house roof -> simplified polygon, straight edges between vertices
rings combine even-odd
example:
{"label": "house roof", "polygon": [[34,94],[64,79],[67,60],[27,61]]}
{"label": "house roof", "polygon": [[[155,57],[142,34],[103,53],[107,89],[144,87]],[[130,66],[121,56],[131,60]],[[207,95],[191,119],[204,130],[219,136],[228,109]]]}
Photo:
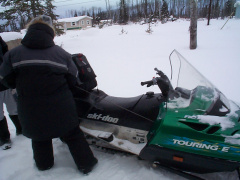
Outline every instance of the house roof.
{"label": "house roof", "polygon": [[59,19],[56,21],[61,22],[76,22],[87,17],[91,19],[94,19],[92,17],[86,16],[80,16],[76,17],[73,17],[69,18]]}

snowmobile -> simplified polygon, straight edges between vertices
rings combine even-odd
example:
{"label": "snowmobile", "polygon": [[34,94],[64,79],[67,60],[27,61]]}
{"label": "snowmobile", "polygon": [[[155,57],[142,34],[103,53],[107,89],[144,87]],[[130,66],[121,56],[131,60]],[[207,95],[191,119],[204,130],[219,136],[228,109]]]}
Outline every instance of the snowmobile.
{"label": "snowmobile", "polygon": [[161,93],[148,92],[145,94],[129,98],[123,98],[110,96],[98,89],[94,89],[84,95],[75,96],[78,114],[80,121],[80,127],[87,136],[92,138],[91,141],[99,146],[112,148],[118,150],[131,153],[136,155],[141,159],[150,161],[159,166],[183,173],[185,172],[202,173],[222,172],[239,170],[240,164],[240,106],[234,102],[227,99],[221,91],[220,91],[188,62],[178,51],[174,50],[169,57],[171,68],[171,77],[170,79],[161,71],[156,68],[154,69],[159,77],[155,77],[149,81],[141,82],[141,85],[153,86],[157,85],[161,91]]}

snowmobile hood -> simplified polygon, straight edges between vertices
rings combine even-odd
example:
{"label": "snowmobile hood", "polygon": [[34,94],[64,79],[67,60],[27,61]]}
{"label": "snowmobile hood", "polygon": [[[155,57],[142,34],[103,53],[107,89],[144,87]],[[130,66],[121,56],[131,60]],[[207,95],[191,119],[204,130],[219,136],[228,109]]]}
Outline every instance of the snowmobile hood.
{"label": "snowmobile hood", "polygon": [[149,144],[155,145],[186,152],[218,158],[236,161],[240,161],[240,107],[235,103],[227,99],[222,92],[218,90],[215,86],[202,75],[180,54],[175,49],[170,57],[172,69],[171,81],[173,88],[168,95],[168,101],[162,104],[160,108],[161,110],[153,127],[149,134]]}

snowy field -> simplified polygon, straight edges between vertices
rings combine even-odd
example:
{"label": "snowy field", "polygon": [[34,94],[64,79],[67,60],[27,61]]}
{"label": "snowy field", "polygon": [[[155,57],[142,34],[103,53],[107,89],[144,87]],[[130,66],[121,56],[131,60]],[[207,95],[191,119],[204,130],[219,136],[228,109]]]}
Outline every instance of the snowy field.
{"label": "snowy field", "polygon": [[[141,81],[149,80],[155,75],[154,68],[162,69],[168,76],[170,74],[169,55],[175,48],[179,52],[220,90],[230,99],[240,103],[240,83],[239,79],[240,75],[240,20],[231,19],[221,31],[220,29],[227,20],[211,20],[210,26],[207,26],[207,20],[198,21],[198,46],[196,50],[189,50],[189,28],[190,22],[185,20],[180,20],[173,22],[169,22],[164,25],[160,23],[152,26],[153,33],[150,35],[146,33],[148,25],[131,24],[124,26],[117,25],[106,27],[102,29],[94,28],[78,31],[68,31],[65,35],[55,38],[56,44],[61,46],[67,51],[71,53],[82,53],[86,55],[94,70],[97,75],[98,88],[113,96],[124,97],[136,96],[149,91],[159,92],[158,88],[147,88],[140,85]],[[30,140],[22,136],[15,136],[15,128],[8,118],[9,127],[13,143],[12,148],[6,151],[0,150],[0,180],[76,180],[78,179],[87,180],[163,180],[184,179],[163,170],[154,169],[149,162],[138,160],[136,156],[106,153],[96,147],[92,147],[94,154],[99,160],[97,167],[90,175],[86,176],[79,173],[67,148],[58,138],[53,140],[54,147],[55,163],[54,167],[50,170],[43,172],[38,171],[33,160]],[[201,177],[213,180],[216,179],[224,179],[233,180],[237,179],[237,172],[230,173],[219,173],[209,174]],[[7,37],[6,33],[1,33],[3,39]],[[122,34],[123,29],[126,33]]]}

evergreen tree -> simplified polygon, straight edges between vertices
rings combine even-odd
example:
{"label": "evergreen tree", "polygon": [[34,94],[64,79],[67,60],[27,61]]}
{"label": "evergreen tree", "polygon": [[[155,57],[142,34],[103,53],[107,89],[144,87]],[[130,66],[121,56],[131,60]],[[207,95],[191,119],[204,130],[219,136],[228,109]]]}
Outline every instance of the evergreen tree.
{"label": "evergreen tree", "polygon": [[207,5],[206,4],[203,8],[202,12],[204,12],[202,14],[204,15],[201,17],[206,18],[208,15],[208,10],[209,10]]}
{"label": "evergreen tree", "polygon": [[74,16],[75,17],[79,16],[78,15],[76,10],[75,9]]}
{"label": "evergreen tree", "polygon": [[53,12],[56,7],[57,6],[55,6],[51,3],[55,0],[46,0],[45,3],[45,12],[44,14],[49,16],[51,17],[53,21],[53,25],[55,29],[56,33],[56,35],[60,35],[64,33],[64,31],[63,31],[61,26],[57,21],[57,17],[58,19],[59,15],[57,15]]}
{"label": "evergreen tree", "polygon": [[146,0],[144,2],[144,14],[146,18],[148,15],[148,1]]}
{"label": "evergreen tree", "polygon": [[30,8],[30,12],[32,17],[34,18],[38,16],[43,14],[44,12],[44,5],[43,7],[42,2],[44,2],[44,0],[24,0],[23,3],[26,2],[27,4]]}
{"label": "evergreen tree", "polygon": [[56,7],[57,6],[55,6],[51,3],[55,0],[46,0],[45,3],[45,15],[47,15],[51,17],[53,21],[54,20],[58,20],[56,19],[60,16],[58,15],[57,15],[53,12]]}
{"label": "evergreen tree", "polygon": [[95,13],[95,9],[96,8],[92,7],[92,12],[93,24],[97,23],[96,22],[96,21],[95,18],[96,20]]}
{"label": "evergreen tree", "polygon": [[29,17],[28,14],[29,14],[27,10],[29,9],[29,5],[25,2],[23,2],[20,0],[0,0],[1,5],[4,7],[11,7],[6,10],[0,13],[0,18],[7,21],[6,22],[3,26],[6,29],[10,28],[10,29],[14,31],[18,30],[26,25],[28,17]]}
{"label": "evergreen tree", "polygon": [[[6,20],[6,23],[2,26],[6,29],[10,28],[12,31],[16,31],[20,29],[23,29],[25,26],[31,19],[36,17],[45,13],[45,12],[54,19],[56,19],[53,15],[53,9],[55,8],[52,4],[52,0],[4,0],[0,0],[1,6],[3,7],[7,7],[6,10],[0,13],[0,19],[5,20]],[[44,1],[46,4],[46,6],[43,5]]]}
{"label": "evergreen tree", "polygon": [[119,23],[121,23],[126,24],[128,21],[128,15],[127,8],[125,0],[120,0],[120,8],[119,19]]}
{"label": "evergreen tree", "polygon": [[233,0],[228,0],[225,4],[225,16],[230,16],[232,13],[234,8],[233,7],[234,5]]}
{"label": "evergreen tree", "polygon": [[101,20],[101,19],[98,15],[95,19],[96,24],[99,25]]}
{"label": "evergreen tree", "polygon": [[214,18],[218,18],[220,15],[220,11],[219,0],[217,0],[214,7],[214,15],[213,13]]}
{"label": "evergreen tree", "polygon": [[163,2],[161,10],[161,18],[160,19],[162,23],[166,23],[169,17],[168,5],[165,0],[163,0]]}
{"label": "evergreen tree", "polygon": [[159,0],[155,0],[155,4],[154,15],[155,17],[159,17],[159,4],[160,4]]}

